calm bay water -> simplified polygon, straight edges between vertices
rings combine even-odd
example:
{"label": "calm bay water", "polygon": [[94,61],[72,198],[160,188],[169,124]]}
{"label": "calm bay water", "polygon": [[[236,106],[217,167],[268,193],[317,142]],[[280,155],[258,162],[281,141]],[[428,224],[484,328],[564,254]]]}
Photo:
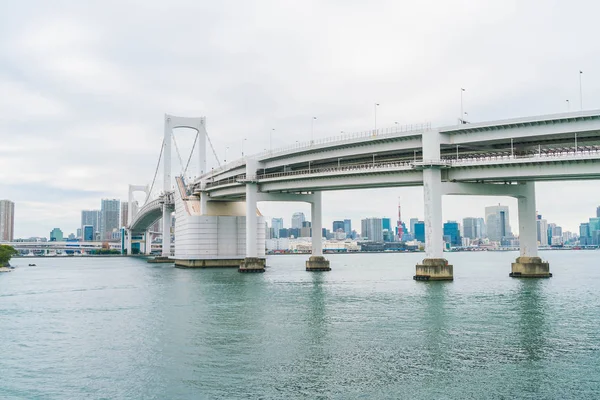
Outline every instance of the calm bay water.
{"label": "calm bay water", "polygon": [[[304,271],[305,256],[276,256],[268,259],[270,267],[265,274],[241,274],[234,270],[184,270],[127,258],[57,258],[12,260],[19,267],[12,273],[0,274],[0,399],[142,398],[146,399],[319,398],[362,399],[395,398],[419,399],[442,398],[545,398],[570,399],[600,398],[600,251],[553,251],[540,254],[550,262],[554,278],[543,280],[520,280],[507,277],[516,253],[450,253],[445,255],[455,267],[455,282],[413,282],[414,266],[424,254],[378,254],[330,255],[332,272],[310,273]],[[26,266],[34,260],[38,267]]]}

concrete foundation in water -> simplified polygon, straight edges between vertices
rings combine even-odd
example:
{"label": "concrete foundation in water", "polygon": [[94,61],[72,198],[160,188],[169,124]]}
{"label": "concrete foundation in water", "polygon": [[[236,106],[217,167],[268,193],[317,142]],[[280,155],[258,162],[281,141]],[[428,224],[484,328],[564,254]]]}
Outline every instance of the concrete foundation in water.
{"label": "concrete foundation in water", "polygon": [[421,264],[416,264],[416,274],[412,279],[421,281],[446,280],[453,281],[453,266],[448,264],[448,260],[441,258],[425,258]]}
{"label": "concrete foundation in water", "polygon": [[239,268],[241,264],[244,260],[242,259],[178,259],[173,260],[176,267],[185,268]]}
{"label": "concrete foundation in water", "polygon": [[150,263],[173,263],[176,261],[168,257],[158,256],[157,257],[148,259],[147,262]]}
{"label": "concrete foundation in water", "polygon": [[322,256],[311,256],[306,262],[306,271],[330,271],[331,269],[329,260]]}
{"label": "concrete foundation in water", "polygon": [[552,277],[552,273],[549,272],[549,262],[543,262],[540,257],[527,257],[521,256],[516,259],[516,262],[512,263],[512,271],[509,275],[510,277],[521,278],[547,278]]}
{"label": "concrete foundation in water", "polygon": [[239,265],[238,263],[239,268],[239,272],[265,272],[266,260],[267,259],[261,258],[251,257],[244,258]]}

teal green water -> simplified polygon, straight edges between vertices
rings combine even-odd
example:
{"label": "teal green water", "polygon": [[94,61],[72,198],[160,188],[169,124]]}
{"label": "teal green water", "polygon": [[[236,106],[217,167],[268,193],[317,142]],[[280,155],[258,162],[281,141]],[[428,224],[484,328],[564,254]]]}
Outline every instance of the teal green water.
{"label": "teal green water", "polygon": [[35,258],[36,267],[27,267],[28,259],[13,260],[20,267],[11,273],[0,274],[0,399],[243,399],[256,398],[421,399],[544,398],[569,399],[600,398],[600,251],[557,251],[541,253],[550,262],[554,278],[542,280],[520,280],[507,277],[516,253],[447,253],[455,271],[455,282],[413,282],[414,266],[423,254],[329,255],[333,271],[317,273],[304,272],[305,256],[277,256],[269,258],[270,267],[265,274],[241,274],[234,270],[185,270],[123,258]]}

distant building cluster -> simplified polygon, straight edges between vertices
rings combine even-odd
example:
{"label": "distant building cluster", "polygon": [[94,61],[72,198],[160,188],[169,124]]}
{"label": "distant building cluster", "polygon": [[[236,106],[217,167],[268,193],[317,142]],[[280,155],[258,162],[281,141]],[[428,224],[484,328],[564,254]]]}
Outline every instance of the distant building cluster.
{"label": "distant building cluster", "polygon": [[[417,218],[410,218],[408,227],[401,220],[393,227],[391,218],[369,217],[361,220],[360,233],[352,229],[351,219],[334,220],[330,229],[323,228],[324,251],[401,251],[422,249],[426,242],[424,221]],[[480,249],[519,248],[519,238],[513,234],[510,224],[509,207],[501,204],[485,207],[484,217],[464,217],[462,223],[455,221],[448,221],[443,224],[443,239],[447,250],[455,249],[473,250]],[[292,226],[286,229],[282,218],[272,218],[270,228],[267,223],[267,251],[272,252],[288,251],[295,252],[310,251],[312,233],[311,224],[302,212],[297,212],[292,215]],[[590,218],[590,223],[582,224],[579,236],[543,219],[541,215],[537,216],[538,245],[542,247],[551,246],[578,245],[581,235],[581,244],[586,244],[589,237],[589,244],[599,245],[600,241],[600,207],[598,207],[596,218]]]}

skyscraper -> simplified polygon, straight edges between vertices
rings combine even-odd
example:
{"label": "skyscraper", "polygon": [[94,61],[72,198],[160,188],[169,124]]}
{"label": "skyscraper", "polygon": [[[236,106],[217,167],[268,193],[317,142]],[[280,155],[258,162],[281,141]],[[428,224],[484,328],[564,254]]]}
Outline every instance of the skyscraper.
{"label": "skyscraper", "polygon": [[346,233],[346,237],[350,237],[352,233],[351,222],[351,220],[349,219],[344,219],[344,232]]}
{"label": "skyscraper", "polygon": [[414,237],[415,233],[415,223],[416,225],[419,221],[418,218],[412,218],[409,220],[410,226],[410,231],[413,235]]}
{"label": "skyscraper", "polygon": [[471,239],[481,238],[485,237],[485,233],[484,222],[483,218],[478,218],[468,217],[463,219],[463,225],[462,236]]}
{"label": "skyscraper", "polygon": [[541,215],[537,215],[537,239],[539,243],[539,245],[543,246],[547,246],[548,244],[548,237],[547,233],[548,231],[548,227],[547,220],[543,219]]}
{"label": "skyscraper", "polygon": [[82,240],[85,241],[94,241],[95,232],[93,226],[89,225],[84,225],[83,227],[82,236]]}
{"label": "skyscraper", "polygon": [[279,238],[280,237],[279,233],[282,228],[283,230],[283,218],[272,218],[271,225],[271,226],[273,230],[273,235],[275,238]]}
{"label": "skyscraper", "polygon": [[304,213],[300,212],[297,212],[293,214],[292,219],[292,228],[300,229],[302,228],[302,224],[305,220],[305,216]]}
{"label": "skyscraper", "polygon": [[383,242],[383,224],[381,218],[367,218],[362,220],[361,221],[361,235],[363,238],[367,238],[371,241],[376,242]]}
{"label": "skyscraper", "polygon": [[443,224],[443,233],[446,238],[447,242],[454,246],[461,246],[461,238],[459,230],[459,224],[454,221],[449,221]]}
{"label": "skyscraper", "polygon": [[11,242],[14,238],[14,203],[9,200],[0,200],[0,241],[6,241]]}
{"label": "skyscraper", "polygon": [[503,238],[512,236],[509,218],[509,211],[508,206],[497,205],[499,206],[490,206],[485,208],[485,215],[487,231],[487,234],[490,240],[497,241],[501,241]]}
{"label": "skyscraper", "polygon": [[129,221],[128,220],[128,209],[129,203],[127,202],[122,202],[121,205],[121,215],[120,222],[121,220],[120,226],[123,227],[127,226]]}
{"label": "skyscraper", "polygon": [[89,225],[93,227],[94,236],[93,240],[97,239],[96,238],[96,233],[100,231],[100,210],[82,210],[81,215],[81,221],[82,233],[84,226]]}
{"label": "skyscraper", "polygon": [[332,227],[332,231],[335,232],[336,232],[340,229],[345,232],[345,225],[344,221],[333,221]]}
{"label": "skyscraper", "polygon": [[418,220],[414,223],[413,227],[415,239],[420,242],[425,243],[425,225],[423,221],[418,221]]}
{"label": "skyscraper", "polygon": [[113,230],[119,230],[119,223],[120,201],[117,199],[101,199],[101,215],[100,224],[101,240],[111,240]]}

